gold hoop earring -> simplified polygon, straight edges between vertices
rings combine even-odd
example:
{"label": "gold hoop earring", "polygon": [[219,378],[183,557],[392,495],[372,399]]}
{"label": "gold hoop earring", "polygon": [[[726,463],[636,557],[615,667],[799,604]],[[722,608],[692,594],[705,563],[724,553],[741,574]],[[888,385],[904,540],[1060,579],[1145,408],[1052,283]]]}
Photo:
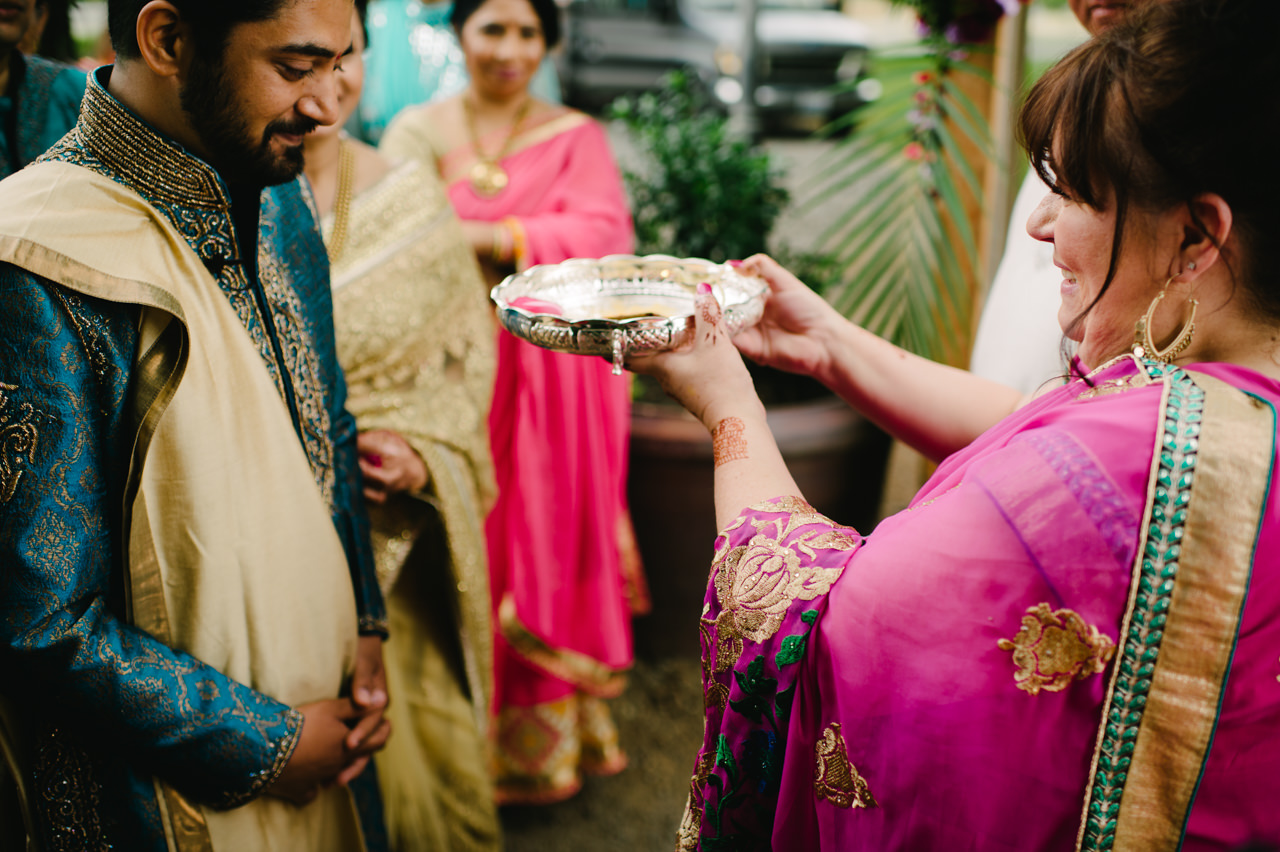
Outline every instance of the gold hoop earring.
{"label": "gold hoop earring", "polygon": [[1133,351],[1135,356],[1141,359],[1145,358],[1166,364],[1171,362],[1190,345],[1195,329],[1195,316],[1199,301],[1193,298],[1188,299],[1190,314],[1172,341],[1163,350],[1157,346],[1151,335],[1151,328],[1154,314],[1167,294],[1168,287],[1172,282],[1174,276],[1168,279],[1159,294],[1154,298],[1144,316],[1136,322]]}

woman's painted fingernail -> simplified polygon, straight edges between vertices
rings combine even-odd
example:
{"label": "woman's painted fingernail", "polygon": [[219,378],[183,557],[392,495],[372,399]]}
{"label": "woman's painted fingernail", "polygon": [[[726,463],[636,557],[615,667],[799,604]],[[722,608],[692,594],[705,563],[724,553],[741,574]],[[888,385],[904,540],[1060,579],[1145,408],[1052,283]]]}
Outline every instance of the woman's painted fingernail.
{"label": "woman's painted fingernail", "polygon": [[727,261],[727,264],[732,267],[739,267],[743,265],[744,261],[740,260],[732,259]]}
{"label": "woman's painted fingernail", "polygon": [[702,282],[697,285],[697,293],[701,295],[706,295],[712,293],[712,286],[707,282]]}
{"label": "woman's painted fingernail", "polygon": [[364,459],[370,464],[375,467],[382,467],[383,461],[380,455],[370,453],[364,455]]}

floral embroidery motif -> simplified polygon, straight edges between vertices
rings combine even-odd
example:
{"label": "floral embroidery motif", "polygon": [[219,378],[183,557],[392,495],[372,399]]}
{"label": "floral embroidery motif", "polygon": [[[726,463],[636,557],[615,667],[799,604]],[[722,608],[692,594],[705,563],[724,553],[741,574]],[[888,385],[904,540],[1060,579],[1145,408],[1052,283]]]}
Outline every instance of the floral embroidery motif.
{"label": "floral embroidery motif", "polygon": [[32,771],[34,806],[44,815],[47,827],[46,843],[51,852],[70,852],[82,850],[97,852],[111,848],[103,837],[100,809],[100,791],[87,754],[69,742],[54,729],[40,743]]}
{"label": "floral embroidery motif", "polygon": [[1048,603],[1042,603],[1028,609],[1022,620],[1022,628],[1012,640],[1002,639],[997,643],[1000,649],[1013,652],[1013,660],[1018,669],[1014,676],[1018,688],[1036,696],[1042,689],[1052,692],[1063,691],[1073,680],[1081,680],[1103,671],[1115,652],[1115,645],[1109,637],[1099,633],[1096,627],[1086,624],[1078,614],[1068,609],[1052,611]]}
{"label": "floral embroidery motif", "polygon": [[713,773],[715,766],[714,754],[703,752],[699,756],[691,781],[690,793],[677,835],[676,852],[696,852],[699,847],[704,819],[703,804],[705,797],[705,789]]}
{"label": "floral embroidery motif", "polygon": [[869,789],[868,784],[849,760],[846,743],[841,733],[841,723],[832,723],[825,728],[815,748],[816,761],[814,786],[817,799],[827,801],[841,809],[866,808],[878,808],[879,804]]}
{"label": "floral embroidery motif", "polygon": [[676,852],[696,852],[701,832],[702,822],[702,810],[694,806],[691,798],[687,803],[677,834]]}
{"label": "floral embroidery motif", "polygon": [[7,503],[14,496],[23,473],[23,467],[34,463],[34,456],[38,438],[38,432],[33,422],[35,411],[31,404],[22,404],[13,411],[8,394],[18,390],[17,386],[0,383],[0,505]]}
{"label": "floral embroidery motif", "polygon": [[700,621],[700,628],[702,647],[710,649],[703,657],[704,706],[723,711],[728,704],[730,689],[717,675],[730,671],[743,653],[744,644],[742,639],[716,633],[716,621],[705,617],[706,611],[704,606],[704,616]]}
{"label": "floral embroidery motif", "polygon": [[[729,641],[745,639],[760,643],[767,642],[778,630],[790,606],[797,600],[809,601],[826,594],[842,572],[842,568],[825,568],[811,563],[818,550],[854,550],[859,541],[851,532],[838,527],[798,498],[788,498],[765,508],[774,512],[785,511],[791,513],[782,518],[758,521],[757,534],[746,545],[735,548],[720,557],[714,584],[722,611],[716,620],[721,650]],[[783,544],[801,526],[820,524],[827,528],[802,534]]]}
{"label": "floral embroidery motif", "polygon": [[777,801],[791,713],[797,695],[799,672],[826,604],[825,597],[848,564],[849,554],[862,544],[857,532],[833,523],[798,497],[786,497],[751,507],[726,528],[717,542],[711,584],[700,621],[706,722],[703,743],[691,782],[689,804],[678,837],[678,850],[767,850],[772,832],[773,810],[768,803]]}
{"label": "floral embroidery motif", "polygon": [[301,713],[294,709],[288,709],[284,716],[285,734],[275,745],[275,755],[270,767],[252,773],[250,786],[240,794],[225,796],[221,803],[224,808],[237,807],[248,802],[257,797],[269,786],[277,780],[292,756],[301,735],[304,719]]}
{"label": "floral embroidery motif", "polygon": [[[91,368],[98,379],[104,385],[110,385],[112,376],[112,352],[109,343],[109,334],[101,315],[88,309],[83,300],[56,287],[52,293],[67,314],[78,338]],[[104,409],[104,414],[109,414],[108,410]]]}

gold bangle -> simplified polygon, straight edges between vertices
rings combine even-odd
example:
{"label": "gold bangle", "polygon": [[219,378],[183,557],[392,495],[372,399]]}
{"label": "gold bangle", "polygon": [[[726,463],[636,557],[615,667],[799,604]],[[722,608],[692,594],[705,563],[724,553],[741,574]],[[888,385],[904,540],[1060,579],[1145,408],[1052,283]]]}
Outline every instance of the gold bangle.
{"label": "gold bangle", "polygon": [[511,216],[506,216],[501,221],[512,240],[511,257],[512,262],[518,267],[525,261],[528,251],[527,238],[523,227],[518,218]]}

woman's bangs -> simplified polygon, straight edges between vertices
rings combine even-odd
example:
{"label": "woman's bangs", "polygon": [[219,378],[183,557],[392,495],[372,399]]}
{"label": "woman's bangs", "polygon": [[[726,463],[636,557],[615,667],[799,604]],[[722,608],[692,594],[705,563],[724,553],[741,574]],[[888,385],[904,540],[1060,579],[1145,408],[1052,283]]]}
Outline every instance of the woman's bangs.
{"label": "woman's bangs", "polygon": [[1033,168],[1048,187],[1057,194],[1100,208],[1105,194],[1098,191],[1099,176],[1110,173],[1106,160],[1106,103],[1109,98],[1110,81],[1094,44],[1087,43],[1073,51],[1043,75],[1030,92],[1020,114],[1020,132]]}

